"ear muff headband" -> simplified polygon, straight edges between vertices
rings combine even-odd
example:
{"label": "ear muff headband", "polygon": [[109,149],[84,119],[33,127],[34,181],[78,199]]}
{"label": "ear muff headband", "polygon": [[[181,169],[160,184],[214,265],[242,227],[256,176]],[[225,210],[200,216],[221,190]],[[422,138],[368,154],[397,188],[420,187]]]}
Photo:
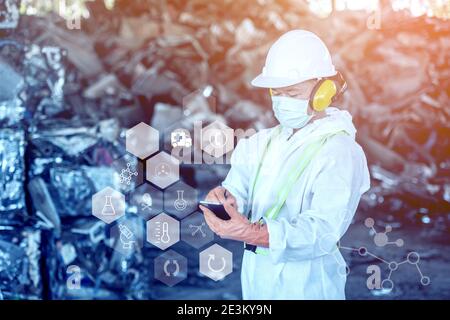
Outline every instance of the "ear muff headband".
{"label": "ear muff headband", "polygon": [[310,107],[317,111],[323,111],[328,107],[340,96],[345,92],[347,88],[347,84],[342,74],[338,70],[337,75],[330,78],[321,79],[315,86],[312,91],[310,98]]}
{"label": "ear muff headband", "polygon": [[312,108],[316,111],[322,111],[329,107],[333,101],[333,99],[337,93],[337,87],[334,81],[329,79],[323,79],[318,82],[312,91],[310,99],[310,104]]}

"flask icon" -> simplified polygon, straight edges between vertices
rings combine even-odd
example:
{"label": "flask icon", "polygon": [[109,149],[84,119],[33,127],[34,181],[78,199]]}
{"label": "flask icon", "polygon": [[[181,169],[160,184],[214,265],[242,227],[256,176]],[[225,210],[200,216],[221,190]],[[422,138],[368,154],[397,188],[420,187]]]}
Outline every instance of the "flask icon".
{"label": "flask icon", "polygon": [[177,190],[177,198],[174,202],[174,206],[176,210],[181,211],[187,208],[187,202],[184,198],[184,190]]}
{"label": "flask icon", "polygon": [[103,207],[101,214],[104,216],[113,216],[116,214],[115,211],[114,207],[112,203],[112,196],[105,196],[105,204]]}

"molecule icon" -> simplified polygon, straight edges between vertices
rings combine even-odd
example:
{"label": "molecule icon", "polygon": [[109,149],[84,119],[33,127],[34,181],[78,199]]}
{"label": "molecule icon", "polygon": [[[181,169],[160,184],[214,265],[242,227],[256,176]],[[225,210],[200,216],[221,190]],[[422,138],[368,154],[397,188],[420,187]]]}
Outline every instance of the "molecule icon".
{"label": "molecule icon", "polygon": [[131,184],[132,176],[138,176],[138,172],[134,170],[132,170],[132,166],[131,162],[126,164],[127,168],[126,169],[122,169],[120,175],[120,180],[119,180],[121,184],[125,184],[129,185]]}
{"label": "molecule icon", "polygon": [[[392,261],[388,261],[376,255],[363,246],[358,248],[342,246],[338,240],[337,242],[337,248],[341,250],[346,250],[355,252],[363,257],[369,256],[379,261],[387,266],[389,271],[388,277],[381,281],[380,286],[376,289],[382,289],[388,292],[392,291],[394,287],[394,283],[391,278],[394,271],[398,270],[399,266],[407,263],[415,266],[420,276],[420,282],[422,286],[428,286],[431,282],[430,277],[424,276],[419,266],[420,257],[419,253],[413,251],[408,253],[405,260],[400,262]],[[389,244],[395,244],[398,248],[404,245],[403,239],[398,239],[394,242],[389,241],[387,234],[392,231],[392,226],[387,225],[384,233],[377,233],[374,227],[375,223],[373,218],[367,218],[364,223],[366,227],[371,229],[375,233],[374,242],[376,246],[383,247]],[[335,258],[339,265],[338,272],[343,276],[348,275],[350,269],[344,264],[342,264]],[[372,270],[375,265],[369,266]],[[332,240],[336,240],[336,238],[332,238]]]}
{"label": "molecule icon", "polygon": [[374,238],[374,242],[376,246],[381,247],[383,247],[389,244],[394,244],[398,247],[403,247],[404,243],[403,239],[397,239],[396,241],[390,242],[387,233],[391,232],[393,228],[389,225],[386,226],[384,232],[377,232],[374,227],[375,223],[374,219],[370,218],[367,218],[364,223],[366,227],[371,229],[374,233],[375,234]]}
{"label": "molecule icon", "polygon": [[430,285],[431,281],[428,276],[424,276],[419,266],[420,256],[417,252],[410,252],[404,261],[400,262],[391,261],[391,262],[385,260],[385,259],[381,258],[370,252],[364,247],[357,248],[339,247],[342,249],[352,250],[357,252],[361,256],[370,256],[374,258],[387,265],[389,270],[388,277],[381,282],[381,288],[385,290],[391,291],[394,287],[394,282],[390,279],[394,271],[398,270],[399,266],[403,264],[408,263],[412,265],[415,265],[420,276],[420,283],[424,286]]}
{"label": "molecule icon", "polygon": [[[412,265],[415,265],[421,278],[420,279],[420,283],[424,286],[425,286],[429,285],[431,281],[429,277],[423,275],[419,266],[420,255],[416,252],[410,252],[404,261],[398,263],[396,262],[390,262],[388,263],[389,273],[388,277],[382,281],[381,285],[383,289],[389,290],[393,290],[394,284],[392,280],[391,281],[391,276],[394,271],[398,269],[399,266],[405,263],[408,263]],[[386,263],[388,262],[384,261],[382,262]]]}

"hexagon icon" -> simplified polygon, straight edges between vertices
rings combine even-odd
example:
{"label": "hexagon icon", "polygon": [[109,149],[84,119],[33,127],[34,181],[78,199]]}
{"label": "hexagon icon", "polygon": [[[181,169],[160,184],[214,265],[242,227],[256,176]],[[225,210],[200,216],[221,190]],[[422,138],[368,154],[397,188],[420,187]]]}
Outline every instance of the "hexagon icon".
{"label": "hexagon icon", "polygon": [[214,92],[214,87],[208,85],[203,88],[195,91],[183,97],[183,102],[182,100],[183,108],[183,116],[188,117],[194,114],[206,114],[210,113],[217,114],[217,98]]}
{"label": "hexagon icon", "polygon": [[148,181],[154,184],[162,189],[164,189],[175,182],[179,180],[179,160],[164,152],[160,152],[160,153],[147,160],[146,174],[147,173],[146,177]]}
{"label": "hexagon icon", "polygon": [[154,264],[154,274],[155,278],[167,285],[172,287],[187,278],[188,269],[187,266],[187,259],[183,256],[172,250],[170,250],[155,258]]}
{"label": "hexagon icon", "polygon": [[136,213],[146,221],[155,216],[163,211],[163,192],[154,187],[148,183],[145,183],[137,188],[131,193],[129,194],[130,204],[136,208],[135,214]]}
{"label": "hexagon icon", "polygon": [[214,240],[214,234],[207,224],[202,213],[196,212],[181,221],[181,240],[187,243],[197,249],[201,247]]}
{"label": "hexagon icon", "polygon": [[113,239],[113,248],[117,251],[126,256],[130,256],[140,250],[139,249],[143,247],[144,231],[144,220],[139,217],[136,216],[132,217],[119,219],[116,224],[110,229],[110,238]]}
{"label": "hexagon icon", "polygon": [[233,268],[232,253],[226,249],[217,244],[215,244],[199,253],[200,267],[199,272],[215,281],[221,280],[222,279],[231,273]]}
{"label": "hexagon icon", "polygon": [[142,122],[126,131],[126,150],[140,159],[144,159],[150,156],[155,153],[159,150],[159,132],[155,129]]}
{"label": "hexagon icon", "polygon": [[162,213],[147,222],[147,241],[154,245],[162,250],[164,250],[176,243],[180,240],[180,226],[179,221],[175,219],[164,213]]}
{"label": "hexagon icon", "polygon": [[114,169],[114,181],[118,181],[118,185],[120,186],[121,190],[127,193],[131,191],[135,188],[140,185],[144,182],[144,176],[143,163],[134,156],[127,154],[116,160],[112,162],[112,166]]}
{"label": "hexagon icon", "polygon": [[201,147],[205,152],[214,157],[218,158],[231,151],[234,149],[234,130],[226,125],[219,121],[215,121],[202,129]]}
{"label": "hexagon icon", "polygon": [[[203,154],[200,148],[201,128],[201,121],[197,121],[193,126],[192,123],[177,123],[164,129],[162,132],[162,148],[168,153],[182,163],[190,164],[193,160],[194,152],[198,152],[199,155]],[[198,130],[198,135],[193,133]],[[186,129],[187,126],[190,129]],[[184,134],[180,133],[184,131]]]}
{"label": "hexagon icon", "polygon": [[184,150],[188,151],[192,150],[194,142],[194,134],[190,130],[183,127],[183,123],[176,123],[167,127],[162,131],[162,145],[163,149],[170,153],[173,149]]}
{"label": "hexagon icon", "polygon": [[112,222],[122,217],[125,213],[125,209],[126,205],[125,200],[125,196],[120,192],[115,190],[110,187],[107,187],[92,196],[92,214],[106,223],[110,224]]}
{"label": "hexagon icon", "polygon": [[175,216],[180,219],[185,217],[197,209],[198,203],[198,195],[197,190],[183,182],[180,181],[166,189],[164,193],[164,211]]}

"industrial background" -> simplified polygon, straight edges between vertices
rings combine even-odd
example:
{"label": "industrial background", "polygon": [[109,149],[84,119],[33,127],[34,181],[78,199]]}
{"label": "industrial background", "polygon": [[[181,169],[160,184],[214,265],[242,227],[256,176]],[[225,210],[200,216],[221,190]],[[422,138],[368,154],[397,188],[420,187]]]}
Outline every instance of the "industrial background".
{"label": "industrial background", "polygon": [[[367,153],[373,186],[363,197],[353,223],[340,244],[348,266],[347,299],[450,299],[450,120],[450,2],[445,0],[315,1],[287,0],[144,0],[40,1],[0,0],[0,297],[6,299],[241,299],[239,275],[243,248],[239,243],[217,239],[208,244],[218,243],[234,253],[234,273],[217,283],[198,272],[198,255],[207,245],[197,249],[182,241],[171,247],[188,259],[188,277],[172,288],[154,278],[154,259],[163,252],[147,242],[136,256],[125,257],[113,249],[106,229],[91,212],[91,196],[111,183],[116,164],[125,154],[125,131],[141,122],[151,125],[161,133],[161,149],[170,152],[170,128],[187,128],[193,136],[194,121],[201,120],[205,125],[219,119],[234,129],[261,129],[275,125],[268,92],[249,87],[250,80],[261,70],[268,49],[275,39],[288,30],[302,28],[318,34],[327,44],[337,67],[346,77],[349,88],[338,106],[349,110],[358,130],[357,139]],[[198,199],[203,198],[207,191],[221,182],[230,167],[222,164],[181,164],[180,179],[196,190]],[[366,284],[369,265],[379,265],[383,279],[390,278],[395,285],[392,290],[369,290]],[[68,268],[77,265],[82,273],[81,290],[71,290],[67,287]],[[132,203],[127,206],[127,216],[137,215]]]}

